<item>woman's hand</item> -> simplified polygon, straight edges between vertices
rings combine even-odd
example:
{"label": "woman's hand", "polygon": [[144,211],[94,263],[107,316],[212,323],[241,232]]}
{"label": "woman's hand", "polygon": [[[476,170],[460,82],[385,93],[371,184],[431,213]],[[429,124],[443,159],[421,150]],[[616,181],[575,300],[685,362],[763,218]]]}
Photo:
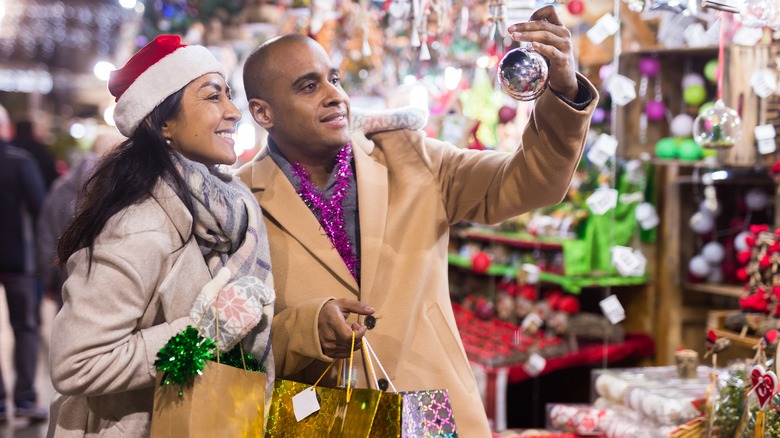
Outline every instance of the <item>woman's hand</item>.
{"label": "woman's hand", "polygon": [[355,340],[354,345],[355,349],[361,348],[362,338],[367,330],[366,326],[356,323],[349,324],[346,320],[350,314],[367,315],[374,313],[374,309],[359,301],[345,298],[339,298],[327,302],[320,311],[318,323],[319,338],[323,354],[335,359],[350,358],[352,343],[352,334],[355,333]]}

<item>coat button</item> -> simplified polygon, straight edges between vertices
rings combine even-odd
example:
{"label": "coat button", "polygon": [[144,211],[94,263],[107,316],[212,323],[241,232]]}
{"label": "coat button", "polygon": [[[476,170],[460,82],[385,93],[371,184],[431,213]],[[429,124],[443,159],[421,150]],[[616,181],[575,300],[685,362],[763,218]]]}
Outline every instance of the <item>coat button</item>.
{"label": "coat button", "polygon": [[364,321],[366,326],[369,330],[374,328],[376,325],[376,319],[373,315],[369,315],[365,317]]}
{"label": "coat button", "polygon": [[377,383],[380,390],[385,391],[388,389],[389,385],[388,381],[386,379],[382,378],[380,378]]}

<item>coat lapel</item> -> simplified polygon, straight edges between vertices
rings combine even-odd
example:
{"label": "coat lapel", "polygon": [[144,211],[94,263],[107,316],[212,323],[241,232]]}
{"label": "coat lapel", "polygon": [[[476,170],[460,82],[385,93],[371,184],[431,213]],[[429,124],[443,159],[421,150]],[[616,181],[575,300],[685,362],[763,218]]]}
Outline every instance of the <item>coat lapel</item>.
{"label": "coat lapel", "polygon": [[267,153],[261,152],[258,156],[257,161],[253,162],[250,188],[258,198],[261,207],[267,215],[276,220],[277,224],[293,238],[310,251],[312,255],[349,286],[358,294],[358,286],[345,264],[322,229],[315,216],[300,198],[292,185]]}
{"label": "coat lapel", "polygon": [[384,237],[386,223],[388,200],[387,168],[373,160],[359,147],[353,147],[353,154],[356,165],[356,177],[358,184],[358,202],[360,226],[361,260],[361,292],[360,299],[370,305],[370,293],[373,289]]}

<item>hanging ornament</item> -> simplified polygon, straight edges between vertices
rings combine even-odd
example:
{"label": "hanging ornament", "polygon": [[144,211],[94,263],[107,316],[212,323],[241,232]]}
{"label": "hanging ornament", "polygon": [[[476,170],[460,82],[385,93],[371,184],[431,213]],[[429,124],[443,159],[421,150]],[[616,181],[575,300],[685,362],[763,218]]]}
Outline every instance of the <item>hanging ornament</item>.
{"label": "hanging ornament", "polygon": [[549,61],[543,56],[529,47],[524,46],[508,51],[500,62],[498,68],[499,81],[503,90],[514,99],[522,101],[530,101],[538,98],[546,88],[549,82],[548,65]]}
{"label": "hanging ornament", "polygon": [[726,149],[732,147],[741,138],[742,132],[742,124],[741,119],[736,111],[726,106],[724,102],[720,99],[711,107],[701,112],[694,122],[693,131],[694,140],[705,149]]}
{"label": "hanging ornament", "polygon": [[569,12],[569,13],[575,16],[577,16],[581,15],[584,11],[584,4],[582,0],[572,0],[566,5]]}
{"label": "hanging ornament", "polygon": [[693,130],[693,125],[694,119],[690,115],[686,114],[679,114],[673,118],[670,124],[670,132],[673,137],[691,137]]}

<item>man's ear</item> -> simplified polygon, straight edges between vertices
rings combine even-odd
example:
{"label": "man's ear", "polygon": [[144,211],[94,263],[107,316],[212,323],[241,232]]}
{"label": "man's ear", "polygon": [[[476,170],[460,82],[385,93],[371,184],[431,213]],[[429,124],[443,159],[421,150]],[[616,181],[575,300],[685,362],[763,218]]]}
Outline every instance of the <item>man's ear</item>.
{"label": "man's ear", "polygon": [[273,127],[272,115],[270,107],[266,101],[258,98],[253,98],[248,100],[248,108],[253,118],[259,126],[267,130]]}

